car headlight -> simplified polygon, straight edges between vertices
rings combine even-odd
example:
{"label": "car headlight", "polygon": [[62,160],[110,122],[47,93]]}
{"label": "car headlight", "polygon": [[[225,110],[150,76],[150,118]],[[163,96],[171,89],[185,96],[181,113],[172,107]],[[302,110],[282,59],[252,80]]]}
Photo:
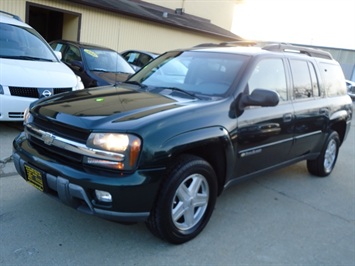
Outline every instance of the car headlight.
{"label": "car headlight", "polygon": [[74,86],[73,90],[79,90],[84,89],[84,87],[83,83],[81,79],[82,78],[76,75],[77,82],[75,88]]}
{"label": "car headlight", "polygon": [[105,159],[86,156],[84,159],[84,163],[99,166],[122,170],[132,170],[136,165],[141,148],[141,140],[136,136],[130,134],[110,133],[91,133],[88,139],[86,144],[87,146],[96,150],[101,150],[111,152],[116,155],[111,158],[106,159]]}

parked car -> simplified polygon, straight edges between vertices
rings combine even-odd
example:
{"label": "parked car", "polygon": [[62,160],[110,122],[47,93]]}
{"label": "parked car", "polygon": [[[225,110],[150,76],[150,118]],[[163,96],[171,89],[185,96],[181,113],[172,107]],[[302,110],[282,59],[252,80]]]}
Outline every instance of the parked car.
{"label": "parked car", "polygon": [[121,53],[121,54],[126,60],[135,70],[136,71],[140,70],[140,69],[152,60],[156,58],[160,54],[145,51],[139,50],[128,50]]}
{"label": "parked car", "polygon": [[62,61],[66,64],[79,76],[80,76],[84,84],[85,88],[109,85],[124,81],[130,76],[136,72],[134,70],[119,53],[111,49],[105,47],[92,44],[61,40],[60,40],[50,42],[51,47],[56,51],[60,51],[62,54]]}
{"label": "parked car", "polygon": [[241,181],[303,160],[307,160],[307,169],[312,175],[323,177],[330,175],[335,166],[339,149],[346,138],[351,126],[353,104],[346,92],[345,78],[340,66],[328,52],[290,45],[274,44],[261,47],[198,47],[167,52],[149,63],[126,82],[119,85],[84,90],[40,100],[30,105],[24,124],[24,131],[13,142],[13,160],[18,173],[28,182],[43,192],[56,196],[64,203],[86,213],[121,222],[131,222],[144,221],[153,234],[174,244],[184,243],[196,237],[206,226],[214,209],[217,197],[227,188]]}
{"label": "parked car", "polygon": [[22,22],[18,16],[0,11],[0,121],[19,121],[23,120],[25,110],[31,102],[39,98],[74,90],[82,89],[83,85],[79,77],[74,74],[67,66],[60,61],[60,53],[55,53],[41,35],[26,23]]}
{"label": "parked car", "polygon": [[348,90],[348,94],[354,101],[355,99],[355,82],[348,80],[346,80],[346,85]]}

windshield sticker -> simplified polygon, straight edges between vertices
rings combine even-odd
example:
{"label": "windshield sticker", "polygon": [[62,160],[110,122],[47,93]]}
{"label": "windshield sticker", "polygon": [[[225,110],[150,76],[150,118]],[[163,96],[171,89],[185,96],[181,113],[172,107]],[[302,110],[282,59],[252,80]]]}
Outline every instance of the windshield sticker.
{"label": "windshield sticker", "polygon": [[84,49],[84,52],[94,57],[98,58],[98,55],[94,52],[90,50],[86,49]]}
{"label": "windshield sticker", "polygon": [[63,44],[58,43],[55,48],[55,51],[61,51]]}

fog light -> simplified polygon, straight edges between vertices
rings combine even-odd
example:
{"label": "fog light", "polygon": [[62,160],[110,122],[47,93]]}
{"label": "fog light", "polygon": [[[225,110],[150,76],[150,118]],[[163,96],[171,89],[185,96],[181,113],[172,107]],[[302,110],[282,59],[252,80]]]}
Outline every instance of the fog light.
{"label": "fog light", "polygon": [[111,203],[112,201],[112,197],[110,193],[105,191],[97,190],[95,190],[95,194],[98,201],[104,202],[107,203]]}

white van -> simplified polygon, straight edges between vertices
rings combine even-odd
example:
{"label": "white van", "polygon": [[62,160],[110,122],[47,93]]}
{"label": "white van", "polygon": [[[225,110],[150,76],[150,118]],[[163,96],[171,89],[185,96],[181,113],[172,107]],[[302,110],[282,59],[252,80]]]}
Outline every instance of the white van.
{"label": "white van", "polygon": [[43,97],[47,97],[51,95],[84,88],[80,78],[73,73],[65,64],[60,61],[61,57],[61,53],[55,53],[41,35],[31,27],[20,20],[17,16],[4,12],[0,11],[0,121],[22,121],[24,117],[24,112],[31,102]]}

